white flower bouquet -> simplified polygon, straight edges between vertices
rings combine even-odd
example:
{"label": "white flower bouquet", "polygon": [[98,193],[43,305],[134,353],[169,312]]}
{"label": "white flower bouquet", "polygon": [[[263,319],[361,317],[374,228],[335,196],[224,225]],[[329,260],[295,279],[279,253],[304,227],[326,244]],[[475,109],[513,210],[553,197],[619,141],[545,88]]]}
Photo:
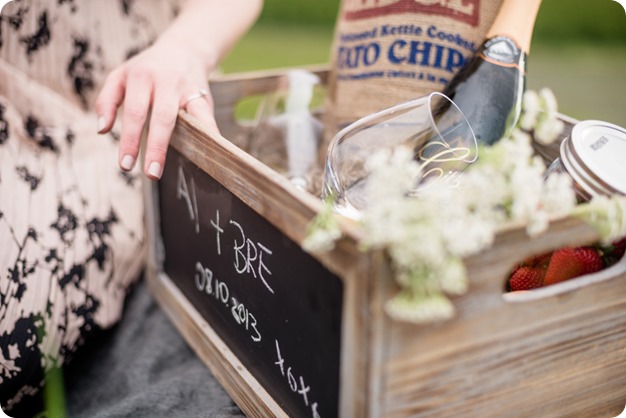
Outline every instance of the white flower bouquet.
{"label": "white flower bouquet", "polygon": [[[366,164],[370,174],[366,192],[372,204],[365,210],[361,221],[364,233],[363,248],[385,250],[390,258],[396,280],[401,288],[400,292],[386,303],[386,311],[394,319],[420,323],[449,319],[454,315],[454,306],[446,295],[460,295],[468,289],[468,278],[462,259],[490,248],[498,230],[509,224],[525,225],[527,233],[532,237],[545,232],[551,220],[568,216],[579,216],[596,228],[605,243],[626,236],[626,196],[599,197],[584,203],[578,203],[570,177],[562,173],[552,173],[547,177],[544,161],[533,152],[531,132],[540,144],[548,144],[558,138],[564,124],[558,119],[556,99],[550,90],[543,88],[540,92],[527,91],[523,100],[523,111],[518,127],[492,147],[479,149],[479,160],[462,173],[455,184],[439,184],[435,187],[427,187],[419,198],[409,197],[411,182],[420,166],[413,158],[412,153],[402,148],[373,155]],[[327,202],[326,209],[310,224],[310,232],[303,245],[308,252],[332,250],[334,241],[340,237],[339,227],[332,209],[332,202]]]}

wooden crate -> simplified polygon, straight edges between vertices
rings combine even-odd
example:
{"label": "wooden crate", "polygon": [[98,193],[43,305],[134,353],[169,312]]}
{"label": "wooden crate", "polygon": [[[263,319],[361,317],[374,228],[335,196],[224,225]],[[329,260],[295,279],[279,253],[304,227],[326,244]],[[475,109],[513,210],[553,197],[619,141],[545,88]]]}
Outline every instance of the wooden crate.
{"label": "wooden crate", "polygon": [[[172,141],[163,181],[148,190],[151,252],[148,278],[153,293],[178,329],[245,413],[251,417],[285,416],[354,417],[615,417],[626,405],[626,261],[600,272],[532,292],[504,295],[504,281],[513,264],[528,256],[564,246],[590,243],[599,238],[590,227],[572,218],[553,222],[547,233],[530,241],[521,227],[500,231],[492,249],[465,260],[471,281],[468,293],[453,300],[458,314],[451,321],[424,326],[395,322],[384,313],[382,304],[398,291],[383,254],[358,250],[359,230],[349,222],[342,223],[344,237],[333,252],[311,256],[299,250],[309,222],[322,207],[318,199],[292,186],[286,179],[247,154],[223,137],[209,135],[196,121],[181,113]],[[225,78],[212,83],[218,121],[225,138],[242,138],[248,129],[235,121],[232,110],[243,97],[272,90],[281,71]]]}

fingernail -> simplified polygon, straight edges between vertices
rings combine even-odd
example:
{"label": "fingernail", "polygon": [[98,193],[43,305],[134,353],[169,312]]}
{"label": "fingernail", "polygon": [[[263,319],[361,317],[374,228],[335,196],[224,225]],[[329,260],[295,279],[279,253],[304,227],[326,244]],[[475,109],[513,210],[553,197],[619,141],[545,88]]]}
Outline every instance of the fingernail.
{"label": "fingernail", "polygon": [[106,125],[106,119],[103,117],[105,116],[99,116],[98,121],[98,132],[102,132],[104,129]]}
{"label": "fingernail", "polygon": [[120,165],[123,170],[128,171],[132,170],[132,169],[134,165],[134,158],[130,155],[125,155],[122,159]]}
{"label": "fingernail", "polygon": [[159,179],[160,178],[162,173],[162,169],[161,165],[157,162],[152,162],[149,167],[148,172],[148,174],[155,178]]}

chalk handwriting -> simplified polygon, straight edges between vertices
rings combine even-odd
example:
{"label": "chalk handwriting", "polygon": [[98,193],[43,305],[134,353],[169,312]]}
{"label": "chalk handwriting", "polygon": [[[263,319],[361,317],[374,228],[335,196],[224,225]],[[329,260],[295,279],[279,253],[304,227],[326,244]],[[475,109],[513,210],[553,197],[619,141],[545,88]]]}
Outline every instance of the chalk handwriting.
{"label": "chalk handwriting", "polygon": [[[301,326],[303,336],[291,334],[294,329],[290,322],[300,317],[285,319],[287,334],[281,331],[282,321],[276,321],[274,315],[264,316],[267,305],[285,303],[287,309],[294,309],[281,296],[281,261],[284,257],[282,242],[274,244],[273,236],[268,236],[263,228],[257,229],[258,222],[230,201],[228,196],[216,195],[211,187],[205,189],[205,180],[201,172],[188,167],[181,161],[180,166],[172,166],[168,184],[169,200],[176,206],[177,221],[182,221],[181,239],[174,245],[186,245],[184,238],[197,236],[196,241],[200,238],[205,245],[189,247],[188,251],[193,254],[200,253],[190,260],[185,256],[184,262],[189,263],[183,291],[195,294],[189,299],[210,319],[218,318],[214,325],[217,332],[236,339],[238,345],[247,340],[247,350],[256,352],[251,358],[263,362],[261,373],[266,374],[281,396],[287,396],[295,401],[288,407],[297,409],[300,415],[316,418],[321,418],[320,411],[325,415],[335,415],[336,391],[329,392],[327,387],[317,381],[327,383],[326,374],[318,375],[309,368],[309,355],[318,356],[307,349],[307,354],[303,359],[295,350],[312,339],[307,334],[319,334],[318,329],[307,329],[306,324]],[[281,348],[288,351],[283,353],[277,339],[281,334],[292,340]],[[301,315],[298,305],[295,310],[296,315]],[[275,339],[275,350],[271,343]],[[324,360],[329,356],[323,352]],[[303,306],[304,314],[308,308]]]}
{"label": "chalk handwriting", "polygon": [[255,332],[250,336],[254,342],[260,342],[262,338],[260,333],[257,328],[257,321],[254,315],[245,307],[243,303],[238,302],[236,298],[232,297],[231,300],[231,312],[235,320],[238,324],[243,326],[246,330]]}
{"label": "chalk handwriting", "polygon": [[282,356],[278,340],[275,339],[275,343],[277,360],[274,364],[278,366],[282,376],[286,378],[288,384],[292,392],[296,393],[302,396],[302,400],[307,407],[310,406],[312,415],[313,418],[321,418],[318,412],[318,406],[317,402],[309,403],[309,393],[311,389],[305,382],[304,378],[299,375],[297,380],[292,371],[292,367],[285,364],[285,360]]}
{"label": "chalk handwriting", "polygon": [[220,236],[224,231],[220,226],[220,215],[219,210],[216,210],[216,217],[215,221],[213,220],[210,221],[211,226],[213,226],[216,231],[216,236],[217,254],[221,256],[221,243]]}
{"label": "chalk handwriting", "polygon": [[200,231],[199,226],[199,215],[194,180],[191,176],[191,194],[187,182],[184,171],[182,166],[179,165],[177,187],[177,197],[180,201],[182,197],[186,203],[190,218],[194,222],[195,228],[197,235]]}
{"label": "chalk handwriting", "polygon": [[260,342],[262,339],[261,333],[257,327],[258,323],[256,317],[248,310],[244,304],[240,302],[233,296],[227,283],[214,277],[212,270],[203,266],[200,262],[197,261],[194,278],[195,285],[197,290],[213,297],[216,302],[227,309],[229,308],[236,323],[244,328],[249,334],[251,339],[255,342]]}
{"label": "chalk handwriting", "polygon": [[[271,275],[271,272],[263,261],[263,254],[272,255],[272,251],[260,243],[255,243],[246,237],[243,227],[236,221],[230,219],[230,224],[234,225],[240,233],[241,241],[235,239],[233,248],[235,252],[235,268],[238,274],[249,273],[255,278],[259,277],[266,288],[274,295],[274,291],[270,286],[264,276],[263,271]],[[254,262],[258,262],[255,269]]]}

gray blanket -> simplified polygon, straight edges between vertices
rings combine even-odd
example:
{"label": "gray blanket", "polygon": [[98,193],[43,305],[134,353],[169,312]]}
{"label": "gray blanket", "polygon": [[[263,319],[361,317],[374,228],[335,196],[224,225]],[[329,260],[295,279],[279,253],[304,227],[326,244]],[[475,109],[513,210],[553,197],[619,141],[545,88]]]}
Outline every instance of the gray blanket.
{"label": "gray blanket", "polygon": [[218,418],[245,417],[205,366],[181,337],[149,293],[145,284],[141,282],[129,297],[122,323],[89,344],[65,371],[66,398],[69,417],[211,417]]}

